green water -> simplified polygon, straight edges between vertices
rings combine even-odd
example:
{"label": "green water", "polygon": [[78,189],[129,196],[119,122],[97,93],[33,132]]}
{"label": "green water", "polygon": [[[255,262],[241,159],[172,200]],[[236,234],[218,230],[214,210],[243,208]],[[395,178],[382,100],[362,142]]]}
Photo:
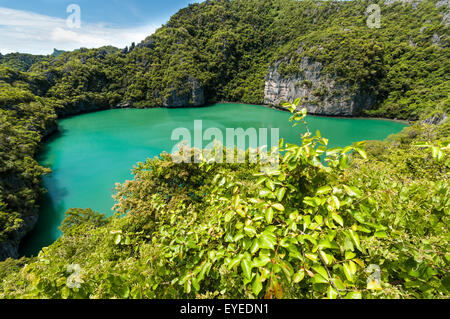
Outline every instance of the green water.
{"label": "green water", "polygon": [[[43,179],[43,183],[48,192],[42,200],[39,220],[35,228],[22,242],[21,255],[36,255],[42,247],[46,247],[56,240],[61,234],[58,228],[63,220],[65,212],[71,208],[89,208],[111,216],[114,202],[111,196],[116,182],[123,182],[132,178],[131,170],[134,164],[156,156],[165,151],[170,152],[177,141],[171,141],[172,130],[179,127],[187,127],[192,133],[194,126],[194,120],[203,120],[203,132],[210,127],[216,127],[225,132],[225,128],[280,128],[280,138],[284,138],[286,142],[298,143],[301,126],[293,128],[289,121],[290,113],[257,106],[237,104],[220,104],[209,107],[186,109],[117,109],[81,115],[59,121],[59,133],[55,134],[44,146],[40,158],[41,164],[51,168],[53,173]],[[321,130],[322,135],[330,139],[330,147],[348,145],[359,140],[383,140],[389,135],[401,131],[405,125],[397,122],[381,120],[310,117],[308,121],[311,131]]]}

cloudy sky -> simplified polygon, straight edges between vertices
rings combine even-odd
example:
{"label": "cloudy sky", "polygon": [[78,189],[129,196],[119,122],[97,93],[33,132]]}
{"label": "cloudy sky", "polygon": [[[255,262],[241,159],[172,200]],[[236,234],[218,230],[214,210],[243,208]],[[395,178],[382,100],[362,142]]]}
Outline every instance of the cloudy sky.
{"label": "cloudy sky", "polygon": [[[138,43],[153,32],[170,18],[170,16],[190,3],[201,2],[198,0],[0,0],[0,53],[4,54],[15,52],[38,54],[51,54],[54,48],[61,50],[72,50],[82,47],[93,48],[107,45],[111,45],[122,48],[134,42]],[[72,4],[77,5],[80,9],[80,28],[77,27],[76,11],[74,11]]]}

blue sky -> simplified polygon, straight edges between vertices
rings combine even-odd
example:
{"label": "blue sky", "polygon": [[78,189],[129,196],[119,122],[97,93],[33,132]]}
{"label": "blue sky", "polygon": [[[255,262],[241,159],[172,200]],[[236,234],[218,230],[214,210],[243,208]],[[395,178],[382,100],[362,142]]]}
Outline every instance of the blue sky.
{"label": "blue sky", "polygon": [[[80,0],[0,0],[0,53],[4,54],[16,51],[37,54],[50,54],[54,48],[66,50],[71,50],[81,47],[97,47],[109,44],[124,48],[132,42],[139,42],[168,20],[175,12],[191,3],[202,1],[199,0]],[[67,13],[67,8],[71,3],[79,6],[81,10],[81,28],[69,28],[66,20],[71,13]]]}

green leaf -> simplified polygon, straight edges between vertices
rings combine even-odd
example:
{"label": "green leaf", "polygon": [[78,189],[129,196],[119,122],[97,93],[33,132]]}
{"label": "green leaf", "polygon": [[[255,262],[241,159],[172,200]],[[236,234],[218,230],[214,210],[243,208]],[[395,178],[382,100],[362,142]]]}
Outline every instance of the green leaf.
{"label": "green leaf", "polygon": [[372,280],[374,279],[370,280],[369,280],[367,284],[367,289],[372,290],[382,290],[382,288],[380,284],[377,280]]}
{"label": "green leaf", "polygon": [[348,264],[347,263],[343,263],[343,270],[345,275],[348,281],[353,282],[354,279],[353,276],[352,272]]}
{"label": "green leaf", "polygon": [[430,149],[432,149],[432,157],[435,159],[439,158],[438,157],[439,149],[440,151],[439,147],[434,146]]}
{"label": "green leaf", "polygon": [[244,258],[241,262],[241,268],[244,274],[245,278],[250,279],[251,277],[251,271],[253,267],[251,260]]}
{"label": "green leaf", "polygon": [[252,291],[256,297],[257,296],[258,296],[262,289],[263,288],[260,275],[258,271],[257,275],[256,275],[252,285]]}
{"label": "green leaf", "polygon": [[339,210],[340,206],[340,202],[338,198],[334,195],[333,195],[329,198],[331,198],[331,202],[336,209]]}
{"label": "green leaf", "polygon": [[241,232],[240,232],[236,234],[234,238],[234,242],[237,242],[243,238],[244,238],[245,235]]}
{"label": "green leaf", "polygon": [[315,274],[313,278],[313,282],[319,284],[329,284],[329,281],[321,275],[319,274]]}
{"label": "green leaf", "polygon": [[228,265],[228,269],[230,269],[230,270],[237,266],[241,261],[242,259],[242,255],[237,257],[233,259],[232,259]]}
{"label": "green leaf", "polygon": [[357,271],[357,267],[356,263],[352,261],[348,261],[348,265],[350,270],[353,276]]}
{"label": "green leaf", "polygon": [[379,231],[375,232],[374,236],[380,238],[387,238],[388,236],[386,232],[384,231]]}
{"label": "green leaf", "polygon": [[259,196],[263,198],[269,196],[267,195],[271,194],[271,191],[270,191],[266,189],[262,189],[259,193]]}
{"label": "green leaf", "polygon": [[294,283],[298,283],[302,281],[304,279],[305,275],[305,271],[306,270],[302,269],[300,270],[296,273],[294,274],[293,279],[292,279]]}
{"label": "green leaf", "polygon": [[257,239],[255,238],[253,241],[252,248],[251,246],[250,252],[252,255],[256,253],[259,250],[260,246],[259,248],[259,243]]}
{"label": "green leaf", "polygon": [[362,251],[360,244],[360,241],[359,236],[355,231],[351,230],[349,230],[348,233],[350,234],[351,238],[353,241],[353,242],[358,250]]}
{"label": "green leaf", "polygon": [[68,299],[70,295],[70,289],[66,286],[65,286],[61,289],[61,293],[62,299]]}
{"label": "green leaf", "polygon": [[123,299],[127,299],[129,297],[130,293],[130,288],[128,286],[124,286],[120,288],[120,297]]}
{"label": "green leaf", "polygon": [[303,203],[310,206],[314,207],[318,207],[316,205],[316,203],[313,198],[309,197],[305,197],[303,200]]}
{"label": "green leaf", "polygon": [[234,217],[235,213],[234,211],[229,211],[225,216],[224,220],[225,220],[226,223],[229,223],[233,217]]}
{"label": "green leaf", "polygon": [[318,261],[319,258],[318,257],[316,254],[306,253],[305,252],[305,257],[313,261]]}
{"label": "green leaf", "polygon": [[185,291],[188,295],[191,291],[191,282],[187,280],[184,284]]}
{"label": "green leaf", "polygon": [[327,293],[327,298],[330,299],[336,299],[338,297],[338,293],[335,289],[335,288],[330,285],[328,288]]}
{"label": "green leaf", "polygon": [[271,224],[273,220],[274,213],[272,207],[270,207],[266,209],[265,214],[265,218],[268,224]]}
{"label": "green leaf", "polygon": [[300,235],[298,236],[299,240],[307,240],[315,246],[316,244],[317,246],[317,240],[313,237],[310,235]]}
{"label": "green leaf", "polygon": [[283,205],[279,203],[275,203],[277,204],[273,204],[272,207],[280,211],[284,211],[285,209]]}
{"label": "green leaf", "polygon": [[238,193],[237,195],[233,197],[232,203],[232,207],[235,211],[238,208],[240,200],[240,197]]}
{"label": "green leaf", "polygon": [[343,185],[343,187],[347,194],[352,197],[361,197],[361,193],[360,190],[355,187],[350,187],[346,185]]}
{"label": "green leaf", "polygon": [[346,169],[348,166],[348,156],[346,155],[342,155],[340,159],[339,160],[339,164],[341,169]]}
{"label": "green leaf", "polygon": [[267,177],[263,176],[261,176],[258,180],[256,184],[257,185],[259,185],[266,181]]}
{"label": "green leaf", "polygon": [[362,149],[358,148],[356,148],[356,150],[360,155],[363,159],[367,159],[368,158],[367,155],[366,151]]}
{"label": "green leaf", "polygon": [[265,183],[268,188],[272,191],[276,190],[275,189],[275,185],[273,181],[268,179],[267,181],[266,179],[266,183]]}
{"label": "green leaf", "polygon": [[352,259],[357,256],[356,255],[356,254],[350,251],[346,251],[345,254],[345,259],[348,260]]}
{"label": "green leaf", "polygon": [[274,237],[266,235],[267,234],[262,234],[259,238],[259,244],[262,249],[267,249],[274,250],[274,246],[276,245],[276,240]]}
{"label": "green leaf", "polygon": [[332,191],[332,187],[328,186],[324,186],[320,188],[319,188],[316,193],[319,195],[321,194],[325,194],[330,192]]}
{"label": "green leaf", "polygon": [[328,280],[329,279],[328,274],[326,270],[323,266],[313,266],[312,268],[315,272],[319,274],[324,278]]}
{"label": "green leaf", "polygon": [[115,238],[115,244],[118,245],[121,243],[122,238],[121,234],[117,234]]}
{"label": "green leaf", "polygon": [[336,213],[332,213],[332,217],[334,221],[336,221],[339,225],[343,227],[344,226],[344,222],[341,216]]}
{"label": "green leaf", "polygon": [[252,237],[256,236],[257,233],[256,229],[252,226],[246,226],[244,227],[244,231],[249,237],[253,238]]}
{"label": "green leaf", "polygon": [[353,151],[353,147],[352,146],[348,146],[346,147],[342,150],[342,154],[345,154],[351,151],[352,149]]}
{"label": "green leaf", "polygon": [[345,299],[362,299],[362,296],[360,292],[349,292],[345,297]]}
{"label": "green leaf", "polygon": [[271,260],[269,256],[265,255],[261,255],[258,257],[253,259],[253,262],[254,266],[259,268],[263,267],[268,264]]}
{"label": "green leaf", "polygon": [[333,257],[331,255],[327,254],[321,250],[319,252],[322,258],[326,265],[330,265],[332,261]]}
{"label": "green leaf", "polygon": [[343,247],[345,251],[354,251],[354,246],[352,240],[346,236],[344,239]]}
{"label": "green leaf", "polygon": [[277,190],[276,194],[278,201],[282,202],[280,201],[282,201],[284,197],[286,192],[286,188],[281,188]]}
{"label": "green leaf", "polygon": [[335,155],[342,151],[342,148],[338,147],[334,147],[336,148],[331,148],[327,150],[326,155],[329,156]]}

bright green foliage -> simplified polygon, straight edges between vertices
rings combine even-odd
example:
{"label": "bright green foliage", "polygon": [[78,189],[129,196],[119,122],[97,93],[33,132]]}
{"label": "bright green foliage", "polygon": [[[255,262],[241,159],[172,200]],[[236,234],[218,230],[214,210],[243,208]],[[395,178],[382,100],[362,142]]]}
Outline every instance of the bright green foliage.
{"label": "bright green foliage", "polygon": [[[302,135],[301,145],[280,143],[281,153],[278,168],[268,168],[262,173],[260,164],[221,164],[205,160],[199,164],[175,163],[169,154],[138,164],[135,170],[135,179],[117,186],[116,216],[106,220],[91,211],[72,210],[63,225],[64,235],[19,271],[9,272],[0,286],[0,297],[13,298],[249,298],[443,298],[449,295],[449,279],[446,272],[449,262],[448,248],[449,200],[447,149],[440,162],[424,149],[412,146],[428,135],[430,144],[438,144],[431,131],[425,132],[418,125],[391,139],[391,143],[368,143],[366,153],[361,142],[345,148],[327,149],[328,140],[318,133]],[[293,113],[292,122],[305,121],[306,111],[298,110],[299,100],[287,106]],[[194,158],[196,150],[184,150],[183,154]],[[446,130],[442,127],[425,130]]]}
{"label": "bright green foliage", "polygon": [[[178,298],[183,297],[218,298],[448,298],[450,280],[448,274],[449,175],[448,138],[450,131],[448,121],[438,126],[415,125],[385,142],[358,143],[345,148],[327,149],[328,140],[318,133],[304,135],[298,145],[280,143],[281,152],[279,168],[262,174],[260,164],[176,164],[168,154],[136,166],[134,180],[117,186],[116,216],[107,220],[90,210],[72,209],[61,227],[65,234],[36,258],[0,263],[0,298]],[[204,88],[206,103],[223,100],[260,104],[263,99],[264,80],[270,64],[284,59],[279,69],[286,78],[302,72],[299,61],[305,56],[324,64],[323,72],[350,86],[350,90],[363,89],[376,95],[379,102],[367,115],[416,119],[449,112],[449,70],[448,25],[442,22],[446,6],[436,8],[436,1],[421,1],[417,10],[400,3],[382,7],[382,29],[369,29],[366,25],[366,1],[323,2],[286,0],[216,1],[192,5],[176,14],[169,22],[140,44],[123,50],[110,47],[62,53],[56,57],[30,59],[22,55],[0,56],[0,62],[16,69],[0,66],[0,242],[12,239],[23,226],[23,220],[36,213],[40,176],[48,171],[37,164],[34,158],[43,137],[56,127],[55,117],[122,105],[140,107],[162,106],[175,95],[187,94],[196,83]],[[285,106],[293,113],[291,122],[305,124],[306,111],[299,108],[299,100]],[[327,92],[318,89],[314,94],[321,97]]]}
{"label": "bright green foliage", "polygon": [[44,104],[43,100],[35,96],[33,92],[38,93],[45,84],[45,80],[38,76],[14,71],[8,68],[0,67],[0,208],[0,242],[13,237],[14,232],[23,228],[23,219],[37,214],[36,202],[42,190],[40,186],[40,176],[50,170],[40,167],[34,158],[40,144],[42,136],[49,130],[56,127],[56,118],[53,108]]}
{"label": "bright green foliage", "polygon": [[29,70],[32,65],[38,62],[42,61],[46,58],[45,56],[35,55],[20,53],[12,53],[4,55],[0,54],[0,66],[6,66],[18,71],[22,71],[25,72]]}

